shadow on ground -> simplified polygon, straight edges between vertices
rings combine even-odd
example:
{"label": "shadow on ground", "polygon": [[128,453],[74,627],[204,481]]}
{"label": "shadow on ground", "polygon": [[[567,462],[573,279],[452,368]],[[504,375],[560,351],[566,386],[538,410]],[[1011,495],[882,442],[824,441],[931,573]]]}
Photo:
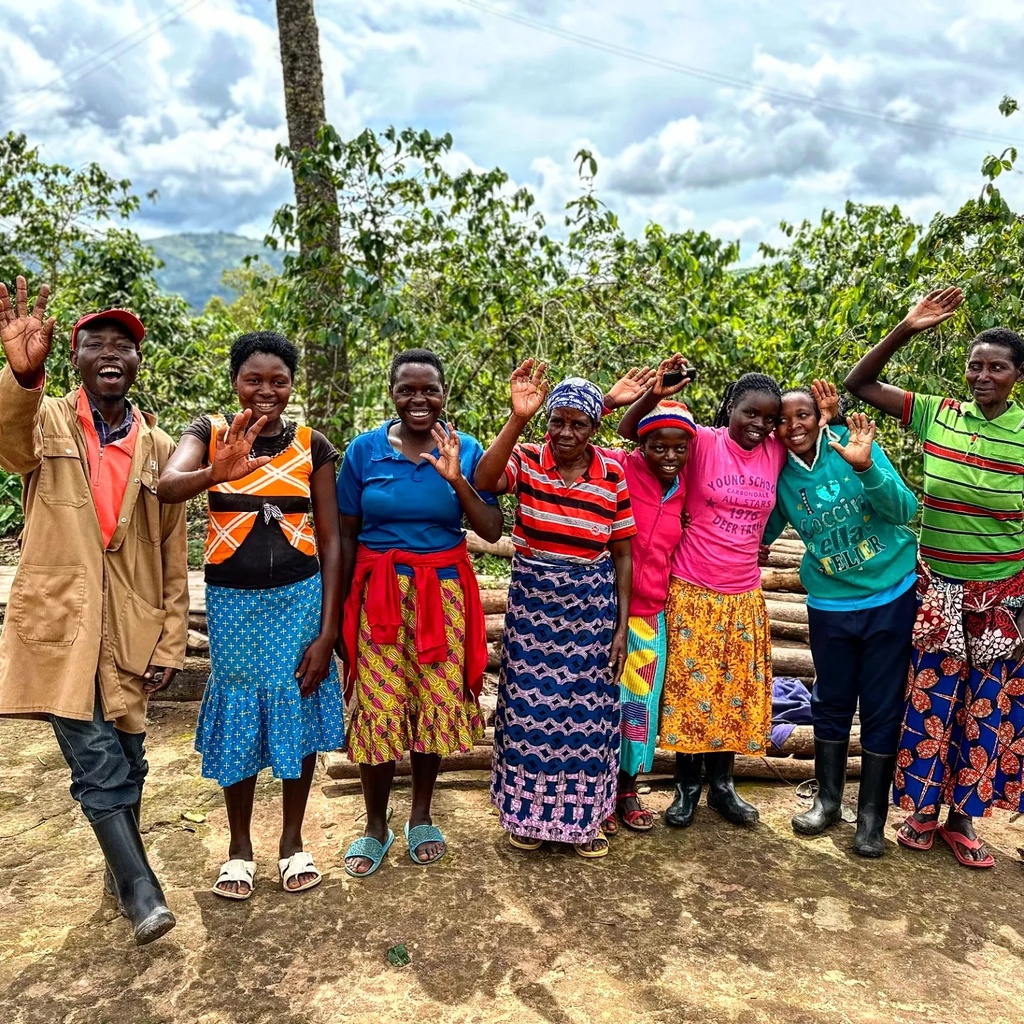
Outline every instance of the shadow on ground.
{"label": "shadow on ground", "polygon": [[[1000,861],[994,871],[973,873],[957,866],[944,846],[924,856],[891,846],[882,861],[865,861],[851,854],[852,827],[810,841],[793,836],[787,820],[800,803],[787,785],[745,785],[744,794],[762,807],[762,824],[750,831],[732,829],[703,806],[693,827],[678,834],[659,825],[648,835],[622,834],[603,861],[583,861],[567,848],[527,854],[509,848],[488,806],[486,781],[479,775],[442,777],[434,815],[450,841],[450,855],[429,869],[411,863],[400,833],[410,796],[404,784],[394,792],[396,843],[378,874],[359,882],[342,870],[343,850],[360,831],[358,786],[317,778],[305,838],[327,878],[319,889],[298,896],[282,893],[275,870],[280,787],[268,779],[257,788],[257,891],[248,903],[227,903],[208,891],[226,851],[225,817],[216,785],[200,778],[191,746],[194,706],[155,705],[149,747],[151,773],[144,811],[146,841],[180,925],[162,941],[138,951],[102,888],[102,863],[89,829],[66,793],[66,770],[45,726],[0,721],[0,985],[5,1024],[154,1024],[171,1021],[210,1024],[327,1024],[331,1022],[707,1022],[814,1024],[829,1022],[1019,1022],[1024,998],[1024,874],[1016,850],[1022,829],[1001,813],[979,826]],[[409,948],[410,966],[391,967],[385,951],[401,942]],[[667,787],[657,787],[646,799],[659,812],[670,801]]]}

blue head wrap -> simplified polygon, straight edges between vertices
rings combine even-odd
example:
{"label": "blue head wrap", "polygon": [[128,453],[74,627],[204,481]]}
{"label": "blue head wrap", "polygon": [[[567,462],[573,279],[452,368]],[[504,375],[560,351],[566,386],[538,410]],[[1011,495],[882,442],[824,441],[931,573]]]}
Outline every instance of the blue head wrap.
{"label": "blue head wrap", "polygon": [[569,377],[557,385],[549,394],[546,404],[546,410],[549,415],[555,408],[571,408],[582,412],[590,417],[595,425],[600,422],[604,403],[603,394],[596,385],[580,377]]}

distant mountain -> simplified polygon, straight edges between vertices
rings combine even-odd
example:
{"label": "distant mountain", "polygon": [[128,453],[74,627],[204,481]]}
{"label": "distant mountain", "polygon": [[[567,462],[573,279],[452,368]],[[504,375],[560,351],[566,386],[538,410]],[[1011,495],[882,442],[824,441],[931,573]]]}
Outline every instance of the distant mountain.
{"label": "distant mountain", "polygon": [[258,255],[277,271],[281,270],[283,257],[280,252],[265,248],[259,240],[226,233],[211,232],[174,234],[146,240],[165,265],[155,275],[158,282],[165,291],[182,295],[196,312],[201,312],[215,294],[230,303],[238,296],[221,281],[224,270],[239,268],[247,255]]}

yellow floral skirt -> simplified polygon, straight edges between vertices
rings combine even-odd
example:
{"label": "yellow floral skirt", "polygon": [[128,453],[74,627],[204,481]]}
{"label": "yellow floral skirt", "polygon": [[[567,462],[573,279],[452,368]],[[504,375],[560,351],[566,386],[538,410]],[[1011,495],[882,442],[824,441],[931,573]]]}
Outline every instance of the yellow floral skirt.
{"label": "yellow floral skirt", "polygon": [[659,741],[660,748],[690,754],[714,751],[729,751],[762,756],[767,750],[771,728],[772,676],[770,626],[761,588],[737,595],[720,594],[673,577],[670,582],[666,609],[668,652]]}

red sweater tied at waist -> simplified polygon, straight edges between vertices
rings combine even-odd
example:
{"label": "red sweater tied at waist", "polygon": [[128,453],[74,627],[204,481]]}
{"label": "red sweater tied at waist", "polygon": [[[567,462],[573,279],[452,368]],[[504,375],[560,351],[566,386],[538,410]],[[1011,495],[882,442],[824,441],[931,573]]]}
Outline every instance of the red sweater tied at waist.
{"label": "red sweater tied at waist", "polygon": [[467,690],[477,701],[488,658],[485,621],[478,585],[466,545],[465,540],[457,547],[440,552],[420,554],[394,549],[381,552],[359,545],[351,588],[343,610],[343,639],[345,651],[346,700],[350,698],[355,681],[360,612],[365,588],[365,608],[373,643],[396,644],[401,623],[401,598],[396,565],[408,566],[413,570],[415,594],[415,641],[418,663],[429,664],[444,661],[449,655],[438,569],[455,567],[463,591],[466,636],[465,645],[464,680]]}

